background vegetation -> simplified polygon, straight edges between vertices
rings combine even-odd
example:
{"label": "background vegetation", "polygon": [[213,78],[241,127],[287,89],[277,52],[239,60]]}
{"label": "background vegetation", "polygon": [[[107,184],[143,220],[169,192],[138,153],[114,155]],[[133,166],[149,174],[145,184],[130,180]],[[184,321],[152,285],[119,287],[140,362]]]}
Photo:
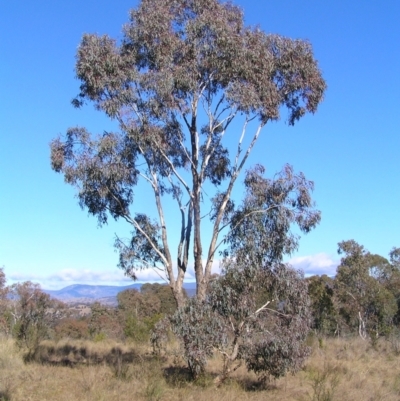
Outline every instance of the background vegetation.
{"label": "background vegetation", "polygon": [[[221,347],[235,341],[256,346],[258,339],[249,325],[245,335],[237,338],[227,330],[225,319],[239,323],[247,318],[238,305],[229,311],[224,302],[220,303],[217,322],[222,327],[211,336],[200,336],[201,346],[208,347],[202,373],[194,376],[188,367],[187,349],[173,334],[164,322],[180,318],[184,312],[176,309],[172,291],[159,284],[145,284],[141,291],[127,290],[118,294],[118,307],[112,308],[95,303],[90,306],[91,314],[78,316],[73,308],[49,298],[37,285],[27,282],[7,287],[4,273],[0,268],[0,315],[1,329],[0,352],[0,400],[87,399],[167,399],[265,399],[266,395],[272,399],[315,400],[380,400],[398,399],[400,395],[400,343],[399,312],[400,289],[399,248],[393,248],[387,259],[379,255],[372,255],[354,240],[339,243],[339,251],[343,256],[335,277],[315,276],[298,279],[305,285],[310,301],[310,330],[303,344],[309,351],[309,358],[303,359],[292,375],[274,374],[274,370],[263,369],[263,375],[252,366],[251,347],[248,354],[235,359],[227,359]],[[234,291],[243,280],[235,281],[237,273],[228,271],[224,276],[214,277],[209,290],[209,299],[218,304],[218,295],[227,300],[226,290]],[[269,318],[263,324],[265,334],[262,338],[272,338],[276,344],[283,344],[277,336],[268,337],[268,330],[272,330],[277,323]],[[256,304],[262,306],[271,290],[261,291],[252,285]],[[164,325],[165,331],[162,346],[157,348],[154,339],[154,327]],[[264,360],[275,368],[277,360],[271,352]],[[248,289],[241,287],[240,291],[247,294]],[[267,350],[274,346],[272,340]],[[201,307],[202,314],[208,308]],[[226,336],[223,344],[221,334]]]}

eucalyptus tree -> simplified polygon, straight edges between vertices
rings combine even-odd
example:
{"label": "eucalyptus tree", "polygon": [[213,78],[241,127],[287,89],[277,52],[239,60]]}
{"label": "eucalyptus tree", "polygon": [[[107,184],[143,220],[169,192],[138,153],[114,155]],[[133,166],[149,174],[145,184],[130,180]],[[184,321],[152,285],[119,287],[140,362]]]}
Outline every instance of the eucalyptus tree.
{"label": "eucalyptus tree", "polygon": [[371,255],[364,247],[353,240],[339,242],[339,253],[344,254],[340,264],[337,269],[337,274],[335,279],[335,283],[338,299],[340,303],[340,312],[350,326],[358,326],[358,332],[361,338],[366,339],[369,332],[377,335],[381,334],[391,326],[395,315],[397,311],[396,299],[390,289],[385,285],[391,266],[386,259],[378,255]]}
{"label": "eucalyptus tree", "polygon": [[16,283],[9,287],[9,299],[8,312],[10,316],[10,325],[12,334],[15,338],[17,346],[28,350],[27,358],[31,357],[34,353],[41,341],[49,337],[50,333],[59,320],[65,317],[65,305],[61,302],[56,300],[52,300],[49,295],[43,292],[38,284],[27,281],[26,282]]}
{"label": "eucalyptus tree", "polygon": [[376,269],[378,281],[394,296],[397,304],[397,312],[394,318],[394,323],[398,326],[400,323],[400,248],[393,247],[389,254],[390,264],[385,258],[381,258],[385,261],[379,264]]}
{"label": "eucalyptus tree", "polygon": [[[116,219],[123,219],[133,227],[129,241],[115,240],[120,254],[120,267],[134,279],[137,270],[150,267],[162,270],[179,306],[184,303],[182,284],[192,255],[199,299],[204,299],[215,256],[228,232],[235,207],[232,197],[233,189],[265,125],[279,119],[282,108],[287,108],[288,124],[293,125],[308,112],[314,113],[322,99],[326,86],[309,42],[265,33],[258,27],[244,26],[242,10],[230,3],[222,3],[217,0],[142,0],[136,9],[130,11],[130,19],[123,29],[123,40],[119,43],[106,35],[84,34],[77,53],[76,74],[81,83],[79,95],[72,102],[77,108],[89,102],[119,124],[119,132],[106,132],[96,137],[83,127],[69,128],[65,137],[56,138],[51,144],[51,163],[54,170],[63,174],[66,182],[77,187],[80,205],[98,218],[99,224],[105,224],[110,216]],[[140,182],[147,184],[153,193],[157,212],[152,216],[134,208],[134,195]],[[299,206],[304,220],[317,221],[312,202],[285,206],[288,213]],[[171,227],[165,208],[165,197],[171,197],[176,205],[178,216]],[[211,220],[210,237],[206,247],[202,219],[208,215]],[[172,244],[171,231],[179,232],[177,243]],[[214,192],[207,203],[208,193],[214,185]],[[263,203],[257,206],[262,213]],[[235,229],[241,224],[237,219]]]}
{"label": "eucalyptus tree", "polygon": [[[296,223],[304,232],[310,229],[319,221],[319,212],[307,210],[311,200],[309,190],[311,185],[302,174],[296,175],[289,166],[272,179],[264,178],[264,168],[257,166],[247,172],[244,182],[245,192],[243,202],[226,216],[230,226],[226,239],[222,275],[210,282],[205,299],[192,299],[183,307],[178,309],[170,319],[172,329],[180,340],[191,372],[195,376],[204,372],[208,358],[216,352],[222,353],[224,364],[218,381],[223,381],[244,362],[248,369],[264,376],[281,377],[288,371],[294,372],[299,369],[308,353],[308,349],[304,342],[310,327],[310,304],[306,282],[301,273],[282,263],[283,255],[292,252],[298,246],[298,237],[291,232],[291,223]],[[156,329],[152,342],[159,343],[165,337],[165,324],[161,323]]]}
{"label": "eucalyptus tree", "polygon": [[318,332],[325,335],[333,335],[338,330],[338,312],[337,303],[335,302],[334,283],[334,279],[324,274],[321,276],[316,275],[306,278],[308,285],[308,292],[311,302],[312,328]]}

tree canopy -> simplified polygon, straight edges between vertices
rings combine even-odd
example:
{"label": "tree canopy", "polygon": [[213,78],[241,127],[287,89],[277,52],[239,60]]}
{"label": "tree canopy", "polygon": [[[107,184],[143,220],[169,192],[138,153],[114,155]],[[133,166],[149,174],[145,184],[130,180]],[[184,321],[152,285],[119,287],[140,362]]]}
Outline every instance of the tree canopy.
{"label": "tree canopy", "polygon": [[[130,19],[123,29],[123,38],[120,44],[107,35],[85,34],[77,51],[76,74],[81,83],[79,95],[72,102],[77,108],[89,102],[119,124],[119,132],[106,132],[96,137],[83,127],[69,128],[65,136],[54,139],[51,144],[51,163],[54,170],[63,174],[66,182],[77,187],[80,205],[98,218],[99,224],[105,224],[110,216],[123,219],[132,226],[132,235],[127,241],[117,237],[116,245],[120,253],[120,267],[134,279],[138,269],[152,267],[161,271],[172,289],[178,304],[183,304],[182,283],[192,255],[197,286],[197,297],[204,300],[216,252],[231,240],[231,247],[238,248],[245,221],[265,227],[262,238],[258,238],[260,247],[268,243],[271,256],[281,258],[284,251],[294,250],[297,238],[290,234],[290,224],[295,223],[306,233],[321,219],[311,200],[312,183],[287,166],[273,181],[263,177],[263,167],[257,167],[246,174],[247,202],[237,208],[232,198],[232,191],[263,129],[267,124],[280,118],[282,108],[287,108],[288,124],[293,125],[308,112],[314,113],[323,97],[326,86],[309,42],[263,32],[259,27],[245,27],[241,9],[232,4],[211,0],[142,0],[137,8],[130,12]],[[140,182],[148,184],[153,193],[157,212],[154,217],[134,208],[135,189]],[[175,201],[178,218],[169,226],[164,201],[167,196]],[[205,248],[201,222],[205,216],[209,217],[211,226],[209,242]],[[171,230],[180,232],[178,243],[171,244]],[[207,190],[213,186],[217,188],[209,203]],[[248,217],[259,216],[257,221]]]}

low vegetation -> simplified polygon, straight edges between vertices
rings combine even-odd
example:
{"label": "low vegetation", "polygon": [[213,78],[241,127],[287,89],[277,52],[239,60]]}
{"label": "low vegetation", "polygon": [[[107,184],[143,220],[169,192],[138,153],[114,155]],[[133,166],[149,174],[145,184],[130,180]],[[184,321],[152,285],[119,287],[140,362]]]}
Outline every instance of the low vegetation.
{"label": "low vegetation", "polygon": [[[107,342],[94,343],[90,341],[65,340],[59,343],[43,342],[40,348],[40,362],[23,363],[23,354],[15,345],[13,340],[3,337],[0,341],[0,399],[16,401],[29,399],[33,401],[54,400],[64,401],[73,400],[180,400],[262,400],[335,401],[380,400],[390,401],[400,399],[400,380],[399,355],[395,353],[391,342],[381,338],[375,347],[359,338],[343,339],[309,337],[309,343],[312,348],[312,353],[302,370],[295,374],[261,383],[255,374],[249,373],[242,367],[235,371],[230,379],[218,386],[214,382],[224,363],[219,355],[210,360],[206,375],[195,381],[191,380],[184,361],[174,355],[172,346],[168,356],[158,357],[152,355],[149,348],[137,345],[131,346]],[[78,363],[76,350],[86,355]],[[60,361],[67,360],[71,363],[56,363],[55,356]],[[127,359],[115,357],[129,354]]]}
{"label": "low vegetation", "polygon": [[246,265],[249,252],[237,253],[237,259],[225,259],[221,276],[215,276],[208,286],[206,300],[188,299],[183,307],[177,309],[172,291],[159,284],[146,284],[141,291],[127,290],[118,295],[118,307],[112,308],[97,303],[91,304],[89,315],[83,315],[43,293],[38,285],[28,282],[6,286],[5,274],[0,267],[0,400],[117,400],[246,399],[250,400],[267,399],[310,401],[351,400],[398,400],[400,396],[400,312],[400,248],[392,248],[389,260],[379,255],[372,255],[354,240],[339,243],[339,251],[343,256],[335,277],[319,276],[304,278],[302,274],[283,264],[270,262],[253,269]]}

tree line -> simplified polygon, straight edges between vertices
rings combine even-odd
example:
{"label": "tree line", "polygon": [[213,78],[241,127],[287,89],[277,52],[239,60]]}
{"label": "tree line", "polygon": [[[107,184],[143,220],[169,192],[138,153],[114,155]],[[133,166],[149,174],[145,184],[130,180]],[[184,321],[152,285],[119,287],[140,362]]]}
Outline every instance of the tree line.
{"label": "tree line", "polygon": [[372,254],[354,240],[339,242],[339,254],[343,255],[334,278],[326,276],[314,276],[307,278],[313,318],[312,328],[320,333],[338,336],[356,332],[362,338],[384,336],[400,324],[400,248],[394,248],[389,252],[389,260],[380,255]]}

